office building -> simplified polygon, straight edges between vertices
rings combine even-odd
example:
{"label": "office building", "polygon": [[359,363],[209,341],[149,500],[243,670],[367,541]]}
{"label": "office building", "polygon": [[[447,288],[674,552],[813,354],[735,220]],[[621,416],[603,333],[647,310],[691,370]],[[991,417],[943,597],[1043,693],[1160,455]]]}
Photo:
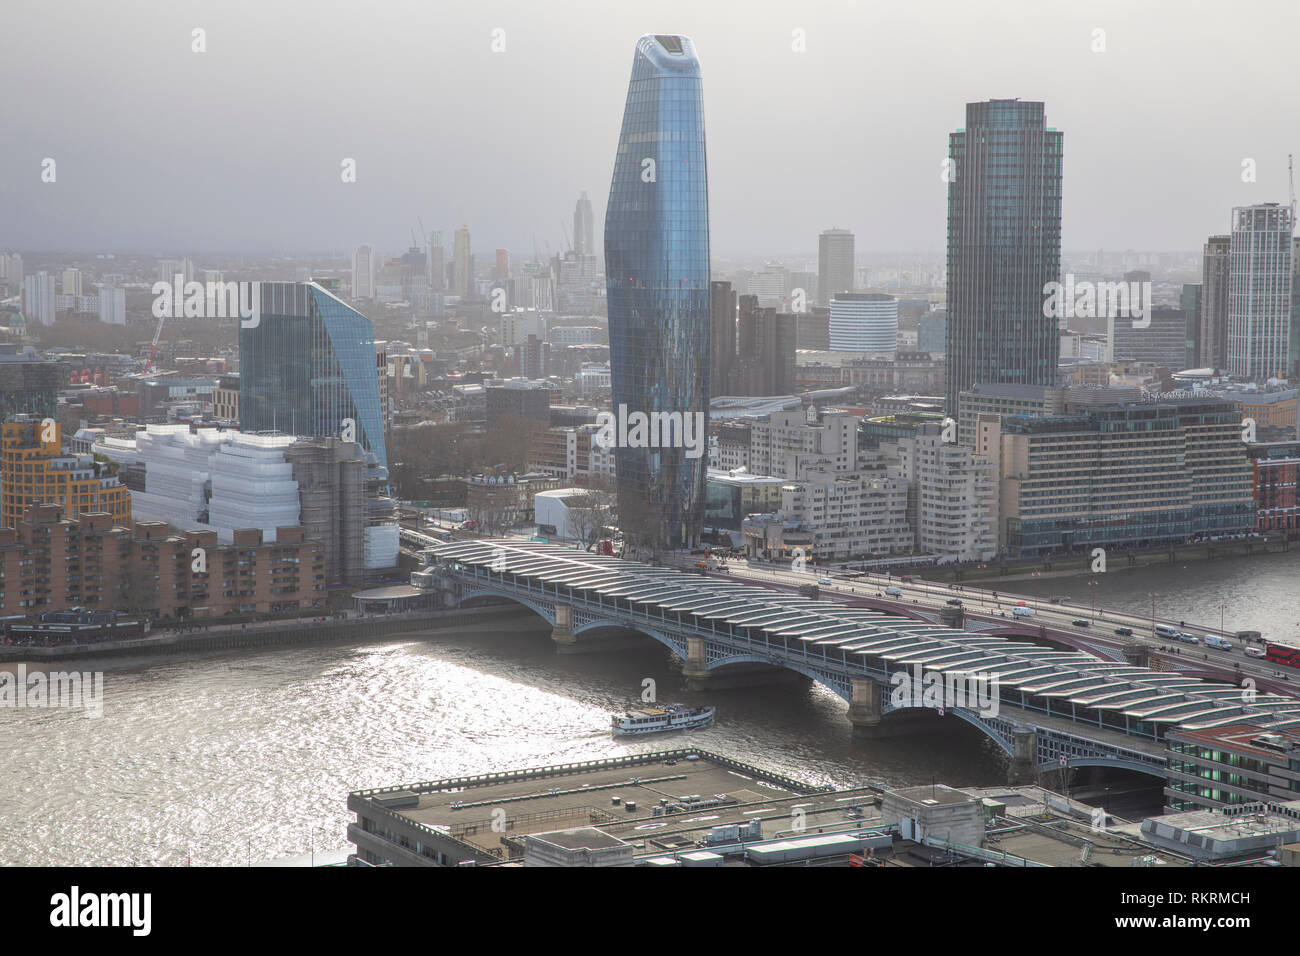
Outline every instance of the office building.
{"label": "office building", "polygon": [[[605,220],[605,247],[613,406],[646,415],[707,416],[710,338],[708,194],[701,70],[693,45],[687,37],[646,35],[637,42]],[[705,458],[689,457],[682,441],[674,447],[618,447],[616,453],[621,516],[656,516],[666,548],[685,547],[699,541],[705,493]]]}
{"label": "office building", "polygon": [[485,384],[485,402],[487,426],[490,431],[497,426],[505,416],[510,416],[550,424],[550,412],[551,390],[547,383],[519,378]]}
{"label": "office building", "polygon": [[729,363],[729,372],[725,390],[720,387],[714,394],[728,394],[750,396],[784,395],[793,393],[795,385],[795,328],[794,316],[777,312],[774,308],[760,308],[760,297],[753,295],[739,296],[739,315],[736,325],[736,350]]}
{"label": "office building", "polygon": [[948,186],[946,404],[949,415],[956,414],[959,393],[977,383],[1056,384],[1059,343],[1057,319],[1045,314],[1045,297],[1050,283],[1060,279],[1060,257],[1063,133],[1046,127],[1044,103],[1012,100],[967,103],[965,128],[949,134],[949,156],[955,172]]}
{"label": "office building", "polygon": [[1194,536],[1243,533],[1252,530],[1256,522],[1251,465],[1241,438],[1241,413],[1234,403],[1222,400],[1189,398],[1087,408],[1076,414],[1041,418],[1011,417],[992,427],[1000,431],[1001,523],[1002,550],[1013,556],[1035,556],[1112,546],[1140,547],[1185,541]]}
{"label": "office building", "polygon": [[836,294],[853,292],[855,288],[854,274],[855,238],[852,232],[844,229],[832,228],[823,231],[819,236],[818,277],[818,304],[828,308]]}
{"label": "office building", "polygon": [[[1177,371],[1187,368],[1187,316],[1181,308],[1153,306],[1148,303],[1145,317],[1141,320],[1123,316],[1107,318],[1111,353],[1113,361],[1135,361]],[[1137,325],[1139,321],[1146,324]]]}
{"label": "office building", "polygon": [[[1286,828],[1293,836],[1300,827],[1300,734],[1286,727],[1269,728],[1242,721],[1234,724],[1171,728],[1167,736],[1169,754],[1164,793],[1169,810],[1184,811],[1229,807],[1250,811],[1250,815],[1237,818],[1241,825],[1284,807]],[[1278,838],[1265,836],[1253,849],[1260,855],[1278,845]],[[1225,826],[1228,839],[1250,837],[1247,828]],[[1192,827],[1196,846],[1204,848],[1208,844],[1198,836],[1205,828],[1203,820],[1200,827]],[[1183,846],[1194,845],[1184,837]]]}
{"label": "office building", "polygon": [[816,308],[796,315],[796,348],[800,351],[826,351],[830,349],[829,329],[830,317],[829,308]]}
{"label": "office building", "polygon": [[14,416],[23,414],[42,419],[55,417],[58,406],[58,392],[68,382],[68,371],[61,363],[47,360],[31,346],[21,346],[16,343],[0,343],[0,421],[8,421]]}
{"label": "office building", "polygon": [[1226,370],[1232,376],[1261,382],[1273,377],[1288,378],[1295,374],[1291,362],[1291,311],[1292,253],[1294,225],[1290,208],[1274,203],[1234,208],[1230,248],[1226,343]]}
{"label": "office building", "polygon": [[709,467],[707,474],[707,491],[705,515],[705,525],[711,529],[732,531],[739,535],[745,518],[754,514],[772,514],[780,509],[785,481],[778,477],[758,475],[743,471],[726,471]]}
{"label": "office building", "polygon": [[1289,441],[1260,443],[1248,445],[1248,456],[1252,462],[1254,495],[1257,517],[1256,529],[1260,532],[1300,530],[1300,441]]}
{"label": "office building", "polygon": [[946,311],[942,309],[933,309],[923,314],[919,321],[917,350],[935,356],[945,355],[946,349]]}
{"label": "office building", "polygon": [[897,351],[898,339],[898,301],[891,296],[877,293],[835,293],[830,304],[829,340],[830,350],[891,354]]}
{"label": "office building", "polygon": [[712,397],[729,394],[737,352],[737,295],[729,281],[712,281],[710,285],[710,321],[711,331],[709,393]]}
{"label": "office building", "polygon": [[384,415],[379,386],[375,343],[371,321],[316,283],[263,282],[260,287],[261,313],[257,326],[239,328],[240,359],[239,400],[241,430],[248,433],[277,431],[303,437],[338,437],[357,440],[374,457],[376,466],[387,469]]}

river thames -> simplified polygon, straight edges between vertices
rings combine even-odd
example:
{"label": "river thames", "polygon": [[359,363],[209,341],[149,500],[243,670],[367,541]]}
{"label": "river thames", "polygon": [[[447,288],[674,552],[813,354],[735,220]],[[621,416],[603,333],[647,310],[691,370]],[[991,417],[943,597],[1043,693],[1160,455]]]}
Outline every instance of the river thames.
{"label": "river thames", "polygon": [[[714,750],[816,783],[914,785],[933,781],[982,787],[1004,782],[1001,752],[975,729],[953,717],[934,735],[881,741],[854,740],[842,700],[818,686],[804,683],[694,694],[686,693],[664,650],[657,646],[592,655],[556,655],[546,627],[503,623],[465,633],[437,632],[428,637],[349,647],[330,645],[79,666],[104,670],[104,715],[94,720],[77,711],[0,709],[0,755],[7,770],[0,788],[0,850],[7,865],[135,864],[232,865],[345,846],[346,794],[357,789],[684,746]],[[1007,590],[1064,596],[1086,607],[1095,576],[1098,606],[1150,613],[1149,591],[1157,592],[1157,615],[1217,625],[1221,603],[1228,629],[1254,628],[1281,639],[1300,635],[1300,607],[1295,598],[1300,555],[1285,554],[1067,577],[1006,581]],[[609,714],[639,699],[645,677],[657,681],[658,699],[716,704],[719,717],[710,728],[627,743],[610,735]]]}

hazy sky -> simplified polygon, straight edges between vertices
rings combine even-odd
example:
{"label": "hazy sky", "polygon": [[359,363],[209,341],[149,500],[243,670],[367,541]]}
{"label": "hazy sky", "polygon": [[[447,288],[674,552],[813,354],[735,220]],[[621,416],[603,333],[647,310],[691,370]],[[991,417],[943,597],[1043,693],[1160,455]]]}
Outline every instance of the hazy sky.
{"label": "hazy sky", "polygon": [[[129,0],[7,0],[0,15],[0,87],[5,91],[0,151],[0,248],[157,252],[346,250],[369,240],[387,254],[402,251],[420,215],[429,230],[469,224],[477,257],[503,245],[519,256],[562,247],[578,191],[587,189],[595,206],[598,243],[635,40],[646,32],[679,32],[693,37],[703,66],[714,256],[813,252],[822,227],[854,229],[859,250],[942,251],[945,239],[945,187],[940,174],[949,131],[963,125],[966,101],[1010,96],[1045,101],[1049,124],[1064,131],[1064,246],[1069,249],[1193,249],[1227,227],[1232,204],[1287,200],[1286,154],[1300,151],[1300,77],[1296,57],[1300,5],[1291,0],[1199,0],[872,2],[691,0],[684,2],[297,0]],[[357,160],[357,183],[339,181],[344,157]],[[43,158],[56,159],[57,182],[41,183]],[[1242,182],[1244,158],[1257,161],[1257,183]],[[206,29],[206,53],[191,52],[195,27]],[[794,30],[804,30],[806,52],[791,49]],[[497,28],[504,30],[505,52],[490,49]],[[1104,30],[1105,53],[1092,52],[1097,28]]]}

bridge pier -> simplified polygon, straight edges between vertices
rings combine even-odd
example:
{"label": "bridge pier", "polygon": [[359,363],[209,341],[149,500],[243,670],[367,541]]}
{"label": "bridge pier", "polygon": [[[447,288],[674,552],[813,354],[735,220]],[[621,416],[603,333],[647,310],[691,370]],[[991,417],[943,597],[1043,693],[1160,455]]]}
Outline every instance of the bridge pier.
{"label": "bridge pier", "polygon": [[557,648],[562,653],[576,645],[577,641],[572,629],[572,610],[570,606],[556,603],[555,608],[555,622],[551,637]]}
{"label": "bridge pier", "polygon": [[1012,785],[1033,784],[1037,779],[1036,763],[1037,749],[1036,732],[1031,728],[1015,728],[1013,732],[1013,756],[1008,771],[1008,783]]}
{"label": "bridge pier", "polygon": [[851,682],[851,698],[848,716],[855,734],[874,735],[882,719],[881,708],[881,688],[874,680],[867,678],[854,678]]}
{"label": "bridge pier", "polygon": [[1150,667],[1150,648],[1146,645],[1134,642],[1125,645],[1122,649],[1122,653],[1126,662],[1132,666],[1139,667]]}
{"label": "bridge pier", "polygon": [[555,606],[556,620],[551,636],[558,654],[569,654],[599,653],[643,646],[652,639],[633,631],[626,629],[600,628],[594,633],[587,631],[580,639],[573,631],[573,616],[571,606],[558,604]]}

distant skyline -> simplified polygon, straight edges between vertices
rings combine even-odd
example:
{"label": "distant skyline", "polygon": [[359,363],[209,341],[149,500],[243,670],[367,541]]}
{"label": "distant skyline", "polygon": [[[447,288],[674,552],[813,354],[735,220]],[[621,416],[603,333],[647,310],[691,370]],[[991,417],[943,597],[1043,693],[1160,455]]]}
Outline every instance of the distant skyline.
{"label": "distant skyline", "polygon": [[[948,133],[962,125],[966,102],[1009,96],[1045,102],[1048,125],[1065,130],[1062,249],[1195,251],[1208,235],[1228,233],[1233,206],[1288,201],[1287,152],[1300,152],[1292,50],[1300,9],[1283,2],[1099,2],[1077,9],[1038,2],[922,3],[887,10],[846,3],[657,4],[652,11],[587,2],[552,8],[515,0],[479,7],[350,2],[261,4],[246,0],[193,8],[151,0],[115,7],[79,0],[58,4],[18,0],[7,5],[1,75],[6,91],[6,146],[0,155],[0,248],[81,252],[297,254],[326,249],[343,256],[366,241],[386,255],[405,247],[420,222],[445,234],[468,222],[477,249],[561,250],[581,191],[592,197],[596,231],[601,229],[632,44],[645,32],[674,32],[692,37],[704,68],[713,258],[815,254],[818,233],[835,225],[855,232],[859,253],[943,254],[947,195],[941,174]],[[356,183],[340,182],[341,162],[356,159]],[[56,161],[56,182],[40,181],[45,157]],[[194,28],[205,29],[206,53],[192,53]],[[1255,162],[1255,182],[1242,182],[1244,160]],[[1094,52],[1097,28],[1105,31],[1105,52]]]}

